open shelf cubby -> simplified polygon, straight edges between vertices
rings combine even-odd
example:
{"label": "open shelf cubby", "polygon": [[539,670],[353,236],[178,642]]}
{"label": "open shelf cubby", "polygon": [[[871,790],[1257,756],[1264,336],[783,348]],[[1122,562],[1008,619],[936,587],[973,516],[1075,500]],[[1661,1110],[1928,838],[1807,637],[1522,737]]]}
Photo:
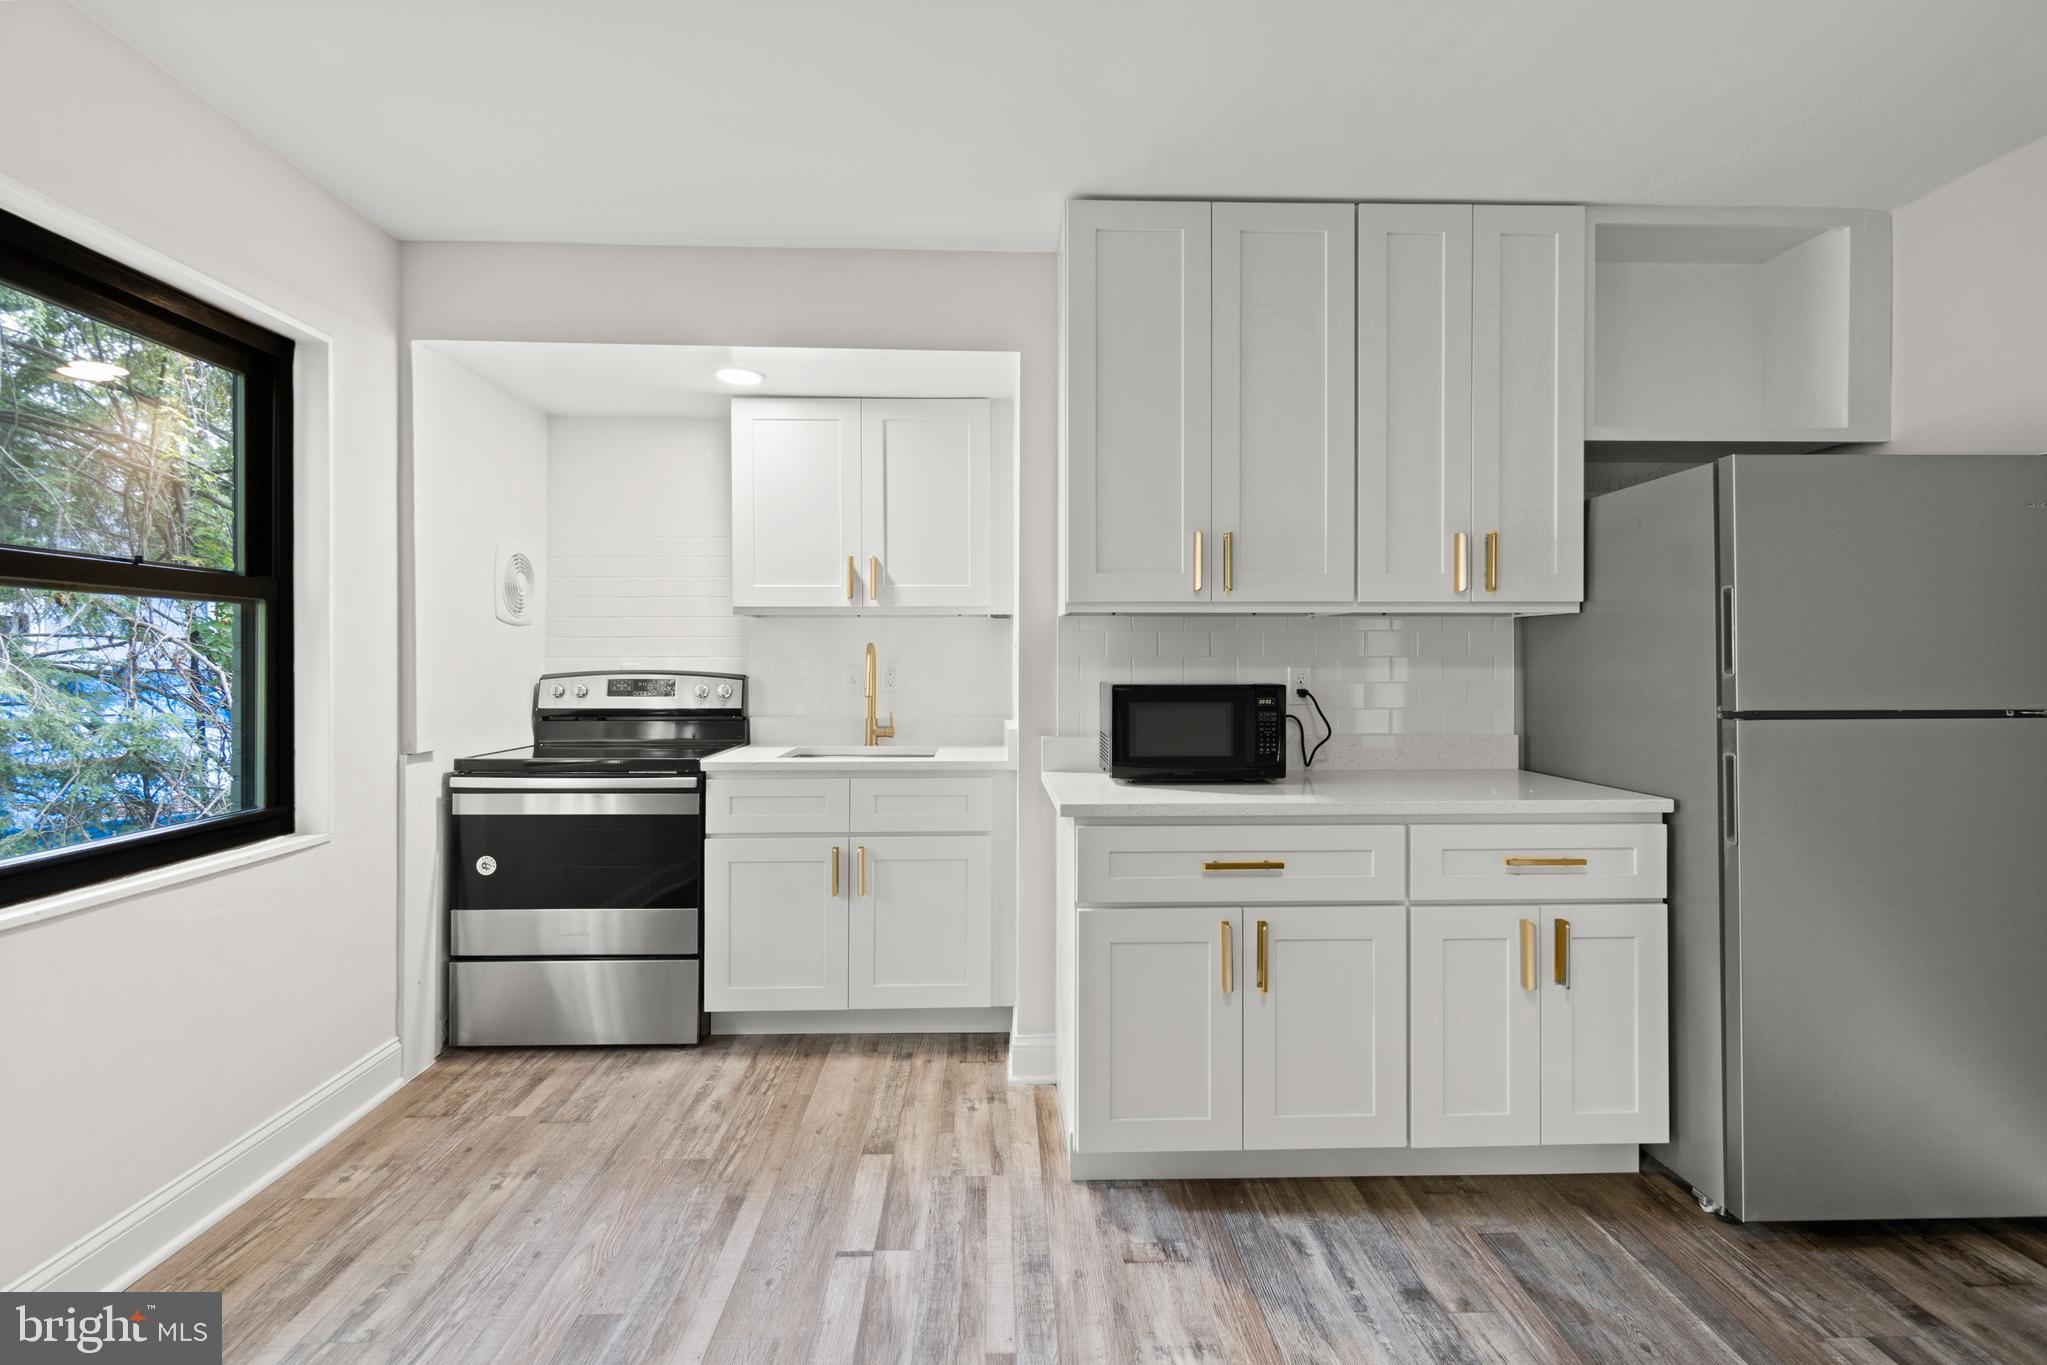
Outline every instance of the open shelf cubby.
{"label": "open shelf cubby", "polygon": [[1890,226],[1887,213],[1873,211],[1596,209],[1590,220],[1592,364],[1588,439],[1597,441],[1790,442],[1826,444],[1887,438],[1890,307]]}

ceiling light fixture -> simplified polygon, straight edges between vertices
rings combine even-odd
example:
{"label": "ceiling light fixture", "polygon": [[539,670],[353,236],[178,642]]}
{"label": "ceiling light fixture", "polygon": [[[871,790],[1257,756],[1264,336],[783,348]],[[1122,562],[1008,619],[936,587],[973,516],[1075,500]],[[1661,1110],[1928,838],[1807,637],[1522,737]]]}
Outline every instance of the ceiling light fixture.
{"label": "ceiling light fixture", "polygon": [[764,382],[764,375],[758,371],[737,367],[724,367],[715,370],[715,378],[724,383],[737,386],[757,386]]}
{"label": "ceiling light fixture", "polygon": [[124,367],[107,362],[85,358],[74,358],[56,369],[57,374],[67,378],[86,383],[100,383],[125,377],[131,372]]}

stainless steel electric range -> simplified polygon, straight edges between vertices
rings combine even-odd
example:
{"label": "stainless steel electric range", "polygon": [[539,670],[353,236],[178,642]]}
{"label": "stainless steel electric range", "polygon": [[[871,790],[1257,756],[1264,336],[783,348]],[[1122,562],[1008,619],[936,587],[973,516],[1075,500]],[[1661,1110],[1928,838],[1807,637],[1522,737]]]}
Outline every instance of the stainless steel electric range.
{"label": "stainless steel electric range", "polygon": [[532,746],[457,759],[450,780],[453,882],[449,920],[449,1038],[455,1045],[692,1044],[708,1035],[708,1014],[702,1009],[703,756],[747,743],[746,680],[742,675],[636,671],[544,675],[534,689]]}

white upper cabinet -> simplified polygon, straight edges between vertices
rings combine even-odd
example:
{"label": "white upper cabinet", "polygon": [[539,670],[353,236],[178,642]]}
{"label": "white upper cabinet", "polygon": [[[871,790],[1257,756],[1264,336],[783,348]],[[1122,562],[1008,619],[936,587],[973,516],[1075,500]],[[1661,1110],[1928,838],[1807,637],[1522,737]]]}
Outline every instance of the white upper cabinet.
{"label": "white upper cabinet", "polygon": [[1285,204],[1215,204],[1212,209],[1213,265],[1211,544],[1212,601],[1338,603],[1351,601],[1355,547],[1355,345],[1354,211],[1351,205]]}
{"label": "white upper cabinet", "polygon": [[1891,220],[1877,210],[1599,208],[1590,213],[1593,299],[1589,439],[1610,441],[1769,442],[1810,447],[1890,438]]}
{"label": "white upper cabinet", "polygon": [[1472,600],[1514,603],[1578,603],[1583,599],[1583,521],[1584,209],[1574,207],[1479,206],[1473,212],[1472,343],[1473,552]]}
{"label": "white upper cabinet", "polygon": [[1455,576],[1459,534],[1469,538],[1472,511],[1471,380],[1472,207],[1468,205],[1367,205],[1358,206],[1358,405],[1357,598],[1360,602],[1427,603],[1471,600],[1468,571],[1460,590]]}
{"label": "white upper cabinet", "polygon": [[1582,600],[1584,210],[1549,206],[1079,202],[1069,205],[1063,266],[1064,494],[1062,611],[1560,609]]}
{"label": "white upper cabinet", "polygon": [[844,608],[854,606],[856,558],[860,547],[862,495],[860,402],[856,399],[734,399],[731,410],[733,490],[733,594],[735,607]]}
{"label": "white upper cabinet", "polygon": [[990,404],[987,400],[871,399],[862,401],[862,561],[865,606],[927,607],[986,612],[992,604],[992,461],[990,457]]}
{"label": "white upper cabinet", "polygon": [[1170,603],[1182,606],[1207,599],[1213,582],[1205,543],[1211,508],[1210,401],[1210,207],[1206,204],[1078,201],[1068,206],[1063,262],[1064,474],[1063,595],[1071,604]]}

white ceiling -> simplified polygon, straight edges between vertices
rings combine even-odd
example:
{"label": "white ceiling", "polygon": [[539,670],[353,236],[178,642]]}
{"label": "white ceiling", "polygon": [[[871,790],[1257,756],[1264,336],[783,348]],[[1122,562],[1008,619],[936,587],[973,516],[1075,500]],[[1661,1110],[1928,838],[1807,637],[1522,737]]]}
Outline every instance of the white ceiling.
{"label": "white ceiling", "polygon": [[1520,200],[1895,207],[2047,131],[2047,3],[2037,0],[979,0],[78,0],[78,5],[389,231],[408,239],[1052,249],[1062,200],[1077,195]]}
{"label": "white ceiling", "polygon": [[[1019,363],[1014,353],[976,352],[463,341],[423,342],[544,413],[562,416],[667,416],[726,417],[730,399],[736,395],[1015,398]],[[714,371],[729,365],[761,372],[764,384],[741,389],[716,380]]]}

